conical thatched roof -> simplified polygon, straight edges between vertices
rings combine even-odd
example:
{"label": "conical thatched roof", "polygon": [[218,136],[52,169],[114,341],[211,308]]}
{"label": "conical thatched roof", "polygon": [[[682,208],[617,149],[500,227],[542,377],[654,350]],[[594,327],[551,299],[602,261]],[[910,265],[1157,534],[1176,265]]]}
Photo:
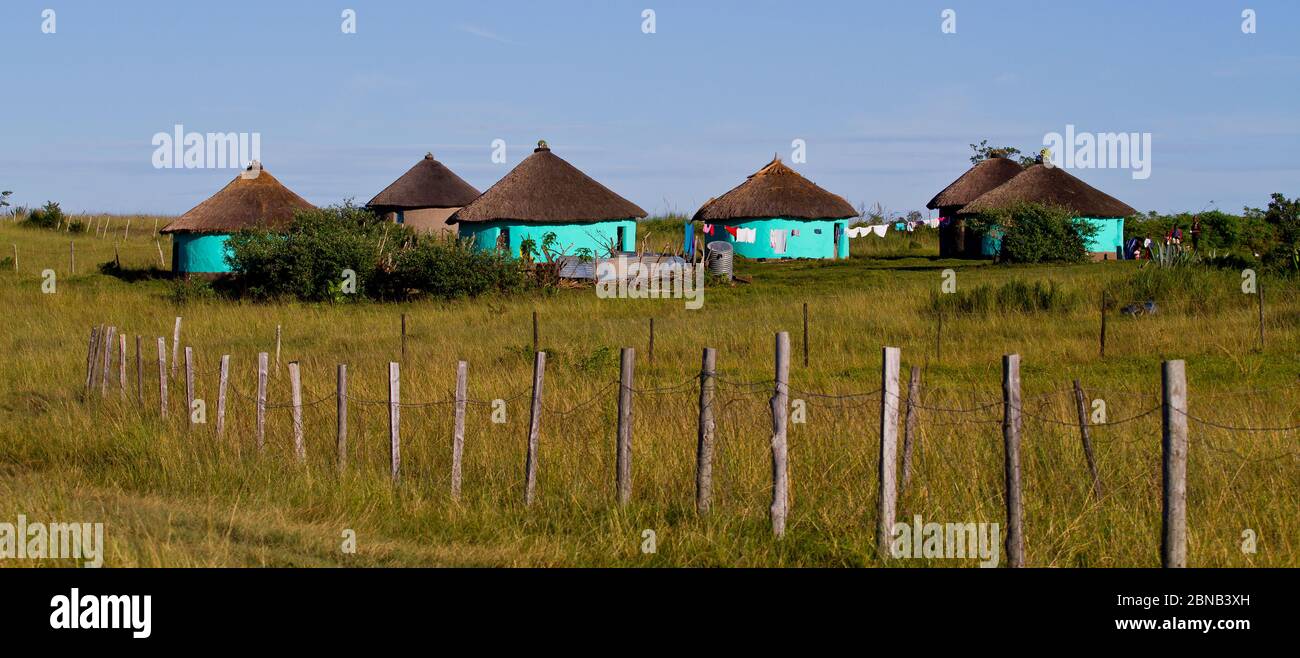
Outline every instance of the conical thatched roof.
{"label": "conical thatched roof", "polygon": [[549,223],[591,222],[646,217],[646,211],[597,182],[563,159],[553,154],[543,140],[535,151],[479,197],[449,217],[446,223],[510,220]]}
{"label": "conical thatched roof", "polygon": [[168,233],[194,232],[199,233],[227,233],[250,227],[282,228],[288,225],[296,211],[314,209],[313,205],[286,187],[262,167],[260,163],[255,162],[221,190],[164,227],[161,232]]}
{"label": "conical thatched roof", "polygon": [[1036,163],[1008,182],[982,195],[962,208],[961,215],[1003,208],[1018,202],[1029,202],[1060,206],[1072,210],[1076,216],[1102,218],[1131,216],[1137,212],[1134,208],[1096,189],[1059,167],[1050,167]]}
{"label": "conical thatched roof", "polygon": [[930,209],[937,209],[942,207],[963,206],[1012,179],[1024,171],[1020,164],[1004,157],[990,157],[974,165],[932,199],[926,206]]}
{"label": "conical thatched roof", "polygon": [[705,203],[694,216],[695,221],[715,221],[780,217],[798,219],[837,219],[859,216],[858,212],[845,199],[818,186],[784,164],[777,156],[770,163],[748,177],[746,181],[722,195]]}
{"label": "conical thatched roof", "polygon": [[479,191],[434,158],[429,152],[425,157],[373,198],[367,205],[375,208],[398,209],[429,208],[458,208],[467,205],[479,196]]}

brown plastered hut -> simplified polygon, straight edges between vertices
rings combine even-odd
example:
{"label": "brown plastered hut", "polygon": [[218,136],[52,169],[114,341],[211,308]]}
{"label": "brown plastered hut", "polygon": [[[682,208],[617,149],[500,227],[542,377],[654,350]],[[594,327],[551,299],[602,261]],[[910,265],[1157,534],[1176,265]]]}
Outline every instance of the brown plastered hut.
{"label": "brown plastered hut", "polygon": [[571,255],[581,249],[590,249],[595,257],[603,257],[614,251],[632,251],[635,244],[636,219],[646,217],[646,211],[607,188],[552,152],[543,140],[534,152],[476,199],[449,217],[446,223],[457,226],[460,238],[472,238],[478,249],[502,249],[517,257],[522,243],[530,238],[539,248],[548,233],[556,234],[556,247]]}
{"label": "brown plastered hut", "polygon": [[959,216],[963,207],[982,195],[1000,186],[1021,174],[1024,170],[1020,164],[1005,157],[992,156],[974,165],[935,196],[926,206],[930,209],[938,209],[940,216],[940,256],[948,258],[975,257],[980,256],[980,242],[977,236],[968,236],[964,218]]}
{"label": "brown plastered hut", "polygon": [[735,253],[748,258],[847,258],[849,253],[845,220],[860,215],[847,200],[813,183],[774,156],[773,160],[730,191],[705,203],[692,219],[710,225],[709,239],[731,242]]}
{"label": "brown plastered hut", "polygon": [[387,220],[402,224],[424,233],[454,233],[455,229],[445,222],[451,215],[478,197],[479,191],[440,162],[435,159],[432,153],[427,153],[424,157],[400,177],[369,201],[367,206]]}
{"label": "brown plastered hut", "polygon": [[231,233],[247,228],[283,229],[288,226],[297,211],[315,209],[313,205],[289,189],[255,161],[219,191],[164,227],[160,232],[172,235],[172,272],[179,274],[220,274],[232,271],[225,261],[227,239]]}
{"label": "brown plastered hut", "polygon": [[1036,164],[1026,169],[1019,175],[1000,186],[983,194],[963,207],[959,214],[966,215],[1006,208],[1018,203],[1036,203],[1069,209],[1073,217],[1083,220],[1097,228],[1096,232],[1086,247],[1096,260],[1117,258],[1117,249],[1122,249],[1124,218],[1135,215],[1137,211],[1132,207],[1093,187],[1059,167]]}

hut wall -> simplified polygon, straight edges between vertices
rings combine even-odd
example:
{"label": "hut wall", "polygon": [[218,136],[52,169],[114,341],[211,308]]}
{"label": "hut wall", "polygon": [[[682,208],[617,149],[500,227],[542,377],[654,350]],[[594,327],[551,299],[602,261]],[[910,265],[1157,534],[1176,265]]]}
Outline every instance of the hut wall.
{"label": "hut wall", "polygon": [[232,271],[226,261],[228,234],[208,234],[176,233],[172,235],[173,255],[173,270],[178,273],[226,273]]}
{"label": "hut wall", "polygon": [[[419,208],[401,210],[402,224],[425,234],[456,234],[455,226],[446,224],[445,220],[459,208]],[[399,211],[389,210],[382,215],[386,221],[397,223]]]}
{"label": "hut wall", "polygon": [[519,257],[521,244],[528,239],[533,239],[539,251],[546,233],[556,233],[556,248],[574,256],[577,250],[584,248],[590,249],[596,257],[605,256],[610,243],[616,240],[619,227],[624,229],[623,243],[618,246],[623,251],[634,251],[636,242],[636,221],[632,219],[569,224],[519,222],[505,221],[457,223],[461,239],[473,239],[476,248],[482,250],[494,249],[503,228],[508,230],[511,256]]}
{"label": "hut wall", "polygon": [[[849,258],[849,240],[846,233],[848,220],[811,220],[780,218],[770,218],[718,223],[713,223],[717,228],[713,234],[704,236],[706,242],[721,240],[731,243],[736,254],[748,258],[778,259],[782,258],[805,259],[820,259]],[[754,242],[739,242],[723,229],[724,225],[756,230]],[[773,231],[784,231],[786,236],[786,247],[783,253],[774,248],[771,240]],[[838,253],[835,246],[835,231],[837,224],[842,232]],[[799,235],[793,235],[793,231],[798,231]]]}
{"label": "hut wall", "polygon": [[1089,242],[1087,250],[1092,253],[1106,254],[1112,256],[1116,253],[1116,248],[1122,248],[1124,237],[1124,218],[1100,218],[1084,217],[1079,219],[1097,227],[1098,231]]}

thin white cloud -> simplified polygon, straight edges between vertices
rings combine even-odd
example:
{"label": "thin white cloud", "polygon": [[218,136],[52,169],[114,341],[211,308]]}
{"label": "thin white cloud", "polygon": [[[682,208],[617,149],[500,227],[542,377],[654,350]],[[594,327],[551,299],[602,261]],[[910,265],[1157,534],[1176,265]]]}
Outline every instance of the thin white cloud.
{"label": "thin white cloud", "polygon": [[508,38],[487,30],[468,24],[458,24],[455,29],[472,35],[510,45],[516,45],[516,42]]}

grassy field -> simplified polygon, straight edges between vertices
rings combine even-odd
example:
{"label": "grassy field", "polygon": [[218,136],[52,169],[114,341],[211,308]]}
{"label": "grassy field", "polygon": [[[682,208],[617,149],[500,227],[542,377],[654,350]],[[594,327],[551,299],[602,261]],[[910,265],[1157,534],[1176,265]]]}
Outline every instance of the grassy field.
{"label": "grassy field", "polygon": [[[1267,278],[1267,349],[1258,350],[1255,298],[1241,294],[1239,272],[1139,270],[1133,262],[1026,268],[937,259],[933,236],[862,237],[847,262],[740,263],[751,284],[708,288],[702,310],[686,310],[680,300],[601,300],[590,289],[449,303],[315,305],[234,303],[216,300],[173,305],[169,283],[148,272],[170,248],[166,237],[156,246],[149,219],[136,218],[124,242],[125,218],[115,218],[105,239],[0,225],[0,256],[17,245],[19,260],[0,267],[0,293],[7,313],[0,370],[0,520],[104,521],[109,566],[404,565],[419,566],[973,566],[973,561],[879,560],[873,550],[879,396],[829,398],[879,389],[881,345],[901,347],[904,367],[922,367],[926,407],[980,409],[969,413],[922,410],[915,470],[899,510],[939,522],[1003,522],[1000,399],[1000,356],[1021,353],[1026,412],[1023,449],[1026,561],[1032,567],[1158,566],[1160,519],[1160,423],[1159,400],[1161,360],[1187,359],[1192,416],[1226,426],[1300,425],[1300,287]],[[1191,423],[1188,514],[1191,566],[1297,566],[1300,543],[1300,435],[1295,431],[1233,432],[1196,421]],[[790,330],[795,351],[790,396],[807,402],[808,422],[791,426],[792,511],[785,539],[772,539],[767,516],[770,493],[768,385],[774,332]],[[169,337],[177,315],[184,316],[182,341],[198,355],[197,393],[214,418],[218,358],[231,354],[233,390],[226,439],[217,441],[210,424],[185,431],[182,378],[170,382],[171,422],[157,418],[156,338]],[[252,447],[256,352],[273,351],[276,325],[283,326],[283,360],[302,363],[308,461],[293,461],[289,409],[269,410],[266,452]],[[1062,296],[1050,310],[945,316],[939,356],[931,304],[946,268],[956,269],[959,292],[1014,282],[1056,281]],[[81,397],[89,329],[102,322],[130,335],[133,383],[134,335],[144,335],[144,407],[119,395]],[[705,345],[719,349],[718,431],[713,515],[697,518],[693,502],[697,391],[693,382]],[[633,503],[621,510],[613,500],[615,387],[620,346],[637,347]],[[522,505],[533,310],[540,314],[541,345],[548,354],[537,505]],[[400,314],[409,315],[409,343],[401,390],[405,401],[431,403],[402,409],[403,484],[389,485],[385,406],[386,363],[399,357]],[[1093,429],[1105,496],[1094,500],[1074,420],[1073,378],[1105,405],[1116,426]],[[450,501],[451,397],[457,358],[469,361],[469,407],[463,500]],[[337,362],[350,364],[350,464],[340,477],[334,461],[334,372]],[[1110,316],[1105,360],[1098,357],[1098,299],[1104,287],[1122,304],[1155,296],[1161,311],[1149,317]],[[801,304],[811,306],[810,366],[801,365]],[[284,364],[270,378],[271,403],[289,400]],[[96,266],[113,258],[116,244],[126,275],[100,274]],[[492,399],[506,399],[507,423],[491,423]],[[42,269],[57,272],[56,292],[42,293]],[[647,323],[656,322],[654,364],[647,360]],[[1256,554],[1239,548],[1246,528],[1259,537]],[[341,551],[345,528],[357,532],[356,554]],[[641,552],[645,529],[656,531],[656,553]],[[68,242],[76,239],[77,272],[68,273]]]}

